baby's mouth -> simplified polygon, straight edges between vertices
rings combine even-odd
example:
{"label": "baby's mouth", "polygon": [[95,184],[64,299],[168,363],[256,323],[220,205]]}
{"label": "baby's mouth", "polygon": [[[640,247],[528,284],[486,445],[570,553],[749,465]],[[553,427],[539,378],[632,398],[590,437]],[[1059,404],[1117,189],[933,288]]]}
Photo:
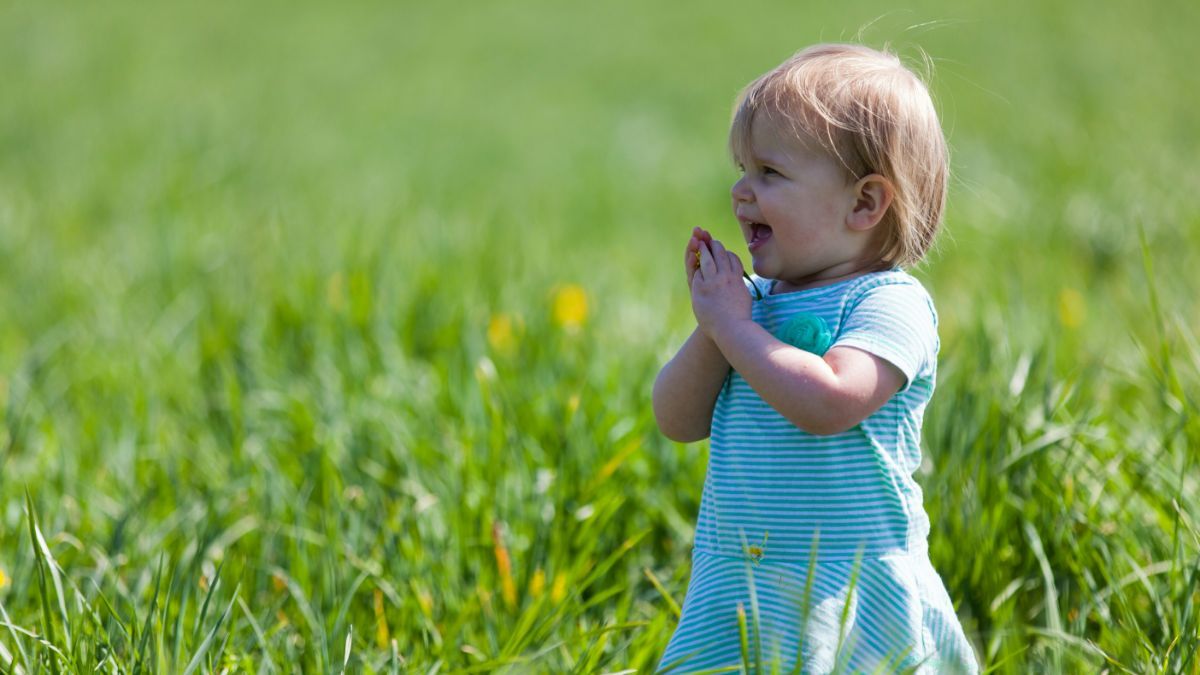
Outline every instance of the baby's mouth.
{"label": "baby's mouth", "polygon": [[762,223],[750,223],[752,237],[748,244],[748,249],[753,252],[771,238],[772,234],[772,230],[770,226]]}

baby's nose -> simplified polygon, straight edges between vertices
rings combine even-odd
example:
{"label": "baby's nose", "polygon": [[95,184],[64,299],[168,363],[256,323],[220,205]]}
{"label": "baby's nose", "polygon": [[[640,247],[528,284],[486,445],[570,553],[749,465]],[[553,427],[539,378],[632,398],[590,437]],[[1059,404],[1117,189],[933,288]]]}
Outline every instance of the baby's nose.
{"label": "baby's nose", "polygon": [[748,202],[753,200],[753,194],[748,185],[745,176],[742,176],[739,180],[734,183],[731,188],[731,196],[735,202]]}

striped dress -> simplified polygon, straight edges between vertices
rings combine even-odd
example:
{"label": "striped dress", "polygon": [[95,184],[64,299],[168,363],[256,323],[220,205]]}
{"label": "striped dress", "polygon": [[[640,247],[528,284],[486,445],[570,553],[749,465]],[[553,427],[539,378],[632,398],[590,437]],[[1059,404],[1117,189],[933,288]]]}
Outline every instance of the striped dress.
{"label": "striped dress", "polygon": [[[834,345],[865,350],[897,366],[907,378],[902,390],[858,426],[837,435],[817,436],[801,431],[769,406],[733,371],[715,403],[711,433],[711,450],[695,537],[692,571],[680,622],[659,665],[660,672],[693,672],[743,664],[743,649],[751,664],[779,664],[786,673],[799,664],[803,673],[852,672],[975,673],[979,670],[946,591],[927,556],[928,521],[913,473],[921,462],[920,435],[922,415],[934,388],[938,345],[936,312],[925,289],[911,276],[899,269],[865,275],[822,287],[773,296],[771,280],[753,279],[765,297],[753,304],[753,320],[786,342],[819,354]],[[746,626],[744,647],[739,624]]]}

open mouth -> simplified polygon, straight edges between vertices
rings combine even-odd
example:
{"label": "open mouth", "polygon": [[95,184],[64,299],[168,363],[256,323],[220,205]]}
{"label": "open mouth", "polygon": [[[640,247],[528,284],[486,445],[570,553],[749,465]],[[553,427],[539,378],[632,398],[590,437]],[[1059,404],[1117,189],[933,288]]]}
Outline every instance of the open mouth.
{"label": "open mouth", "polygon": [[762,223],[750,223],[750,227],[752,236],[748,244],[748,250],[753,251],[762,246],[765,242],[771,238],[772,234],[772,230],[770,226]]}

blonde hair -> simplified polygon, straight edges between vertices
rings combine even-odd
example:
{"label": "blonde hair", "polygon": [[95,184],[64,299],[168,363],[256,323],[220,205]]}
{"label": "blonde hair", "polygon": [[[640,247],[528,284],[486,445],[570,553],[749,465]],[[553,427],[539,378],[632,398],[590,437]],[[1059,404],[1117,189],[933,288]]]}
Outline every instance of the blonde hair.
{"label": "blonde hair", "polygon": [[738,98],[730,130],[729,147],[735,160],[749,156],[751,125],[759,114],[789,125],[792,132],[813,138],[845,167],[854,180],[876,173],[891,182],[895,195],[881,222],[880,262],[908,267],[919,262],[930,249],[941,222],[946,199],[949,166],[946,142],[927,87],[896,55],[859,45],[821,44],[805,48],[746,87]]}

